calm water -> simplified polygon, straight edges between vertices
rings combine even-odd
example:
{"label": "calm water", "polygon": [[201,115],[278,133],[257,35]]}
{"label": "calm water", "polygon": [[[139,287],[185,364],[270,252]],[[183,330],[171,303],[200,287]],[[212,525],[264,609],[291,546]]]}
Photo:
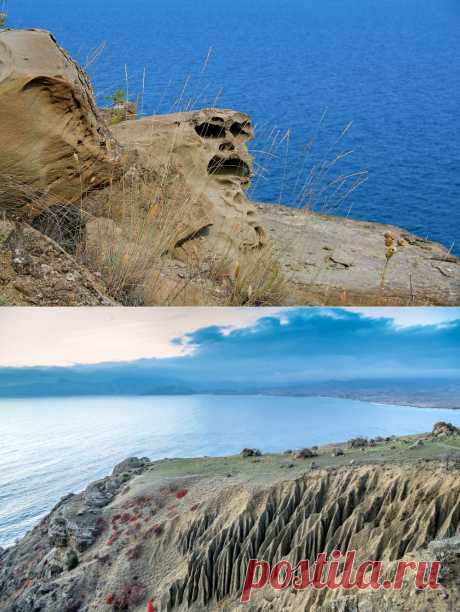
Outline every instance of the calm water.
{"label": "calm water", "polygon": [[[255,146],[258,164],[265,169],[255,182],[254,197],[263,201],[296,204],[311,165],[347,149],[355,151],[323,179],[313,183],[310,206],[346,214],[359,218],[395,223],[443,243],[460,253],[460,3],[456,0],[255,0],[233,0],[230,4],[206,0],[78,0],[27,0],[10,2],[11,26],[50,28],[78,60],[89,67],[100,100],[124,84],[126,64],[130,97],[141,92],[143,72],[146,68],[145,93],[141,110],[145,113],[160,112],[217,104],[250,112],[259,129]],[[325,185],[339,175],[368,167],[370,179],[343,204],[335,190],[338,184],[322,193]],[[351,120],[353,124],[342,145],[334,145],[339,133]],[[305,146],[316,137],[312,152],[305,159]],[[266,154],[275,137],[277,142],[271,152],[275,157]],[[99,55],[93,51],[103,43],[105,47]],[[211,46],[213,50],[203,71],[205,61]],[[289,128],[291,136],[283,138]]]}
{"label": "calm water", "polygon": [[432,410],[374,404],[349,400],[321,398],[292,398],[253,396],[166,396],[158,397],[113,398],[115,397],[15,400],[0,400],[0,546],[8,545],[23,534],[66,493],[79,491],[91,481],[108,474],[116,463],[131,455],[148,456],[154,459],[173,457],[211,456],[238,453],[244,446],[256,446],[265,451],[282,451],[291,448],[344,440],[357,435],[368,436],[415,433],[430,430],[435,421],[445,419],[460,425],[460,411]]}

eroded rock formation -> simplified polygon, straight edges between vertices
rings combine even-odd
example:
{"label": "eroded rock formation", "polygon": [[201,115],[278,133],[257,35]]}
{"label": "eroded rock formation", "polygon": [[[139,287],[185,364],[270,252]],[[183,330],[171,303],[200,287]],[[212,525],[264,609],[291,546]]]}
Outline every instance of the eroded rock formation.
{"label": "eroded rock formation", "polygon": [[[318,214],[276,205],[253,205],[246,194],[253,170],[246,142],[255,137],[249,116],[232,110],[212,109],[135,119],[128,113],[121,113],[122,122],[109,129],[103,121],[121,108],[97,110],[88,78],[48,32],[39,30],[4,30],[0,34],[0,219],[6,214],[48,236],[73,257],[77,268],[82,265],[101,277],[113,299],[125,305],[460,305],[460,261],[445,248],[397,228]],[[57,295],[47,301],[27,288],[32,303],[67,304]],[[395,251],[389,261],[384,238],[391,233],[395,240]],[[16,280],[9,274],[8,285]],[[29,277],[25,284],[35,286]]]}
{"label": "eroded rock formation", "polygon": [[419,593],[414,601],[414,589],[409,585],[399,592],[353,593],[307,590],[295,593],[290,589],[278,592],[267,589],[253,593],[252,611],[318,609],[326,612],[385,609],[399,610],[454,609],[459,600],[456,554],[460,547],[460,483],[457,469],[447,470],[438,462],[416,465],[365,465],[314,470],[286,481],[273,474],[271,483],[246,475],[230,481],[208,469],[200,475],[161,476],[169,462],[151,463],[146,459],[130,459],[116,467],[111,476],[90,485],[82,494],[66,496],[19,544],[0,553],[0,608],[6,612],[53,611],[67,612],[113,610],[145,611],[150,600],[158,610],[208,611],[219,609],[240,610],[239,599],[248,561],[254,557],[274,563],[284,558],[295,564],[301,559],[315,560],[317,553],[357,549],[359,559],[383,560],[391,573],[396,560],[420,558],[444,558],[444,584],[438,592]]}
{"label": "eroded rock formation", "polygon": [[[257,210],[247,197],[245,191],[252,175],[252,160],[245,143],[253,138],[253,131],[250,119],[247,115],[229,110],[205,109],[200,111],[152,117],[123,123],[113,127],[114,134],[127,151],[135,154],[139,164],[163,181],[166,193],[164,197],[174,202],[181,211],[182,230],[177,237],[177,244],[183,245],[190,239],[205,237],[202,248],[212,254],[232,256],[242,248],[251,249],[259,248],[265,244],[265,233],[258,219]],[[168,173],[174,177],[173,181],[166,181]]]}
{"label": "eroded rock formation", "polygon": [[5,30],[0,32],[0,207],[8,211],[28,205],[39,210],[49,205],[79,201],[84,193],[90,189],[106,184],[116,172],[120,159],[120,151],[113,136],[99,116],[89,79],[84,72],[57,43],[51,33],[41,30]]}

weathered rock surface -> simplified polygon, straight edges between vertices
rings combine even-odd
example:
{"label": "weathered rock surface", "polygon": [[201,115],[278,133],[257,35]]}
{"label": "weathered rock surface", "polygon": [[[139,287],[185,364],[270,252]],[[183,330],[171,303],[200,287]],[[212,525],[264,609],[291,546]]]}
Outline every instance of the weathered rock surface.
{"label": "weathered rock surface", "polygon": [[265,244],[265,233],[259,222],[256,209],[246,196],[245,190],[249,185],[252,174],[252,160],[245,143],[253,138],[253,129],[249,117],[243,113],[219,109],[205,109],[200,111],[157,116],[122,123],[113,127],[113,132],[126,151],[134,155],[141,167],[163,179],[168,170],[174,175],[174,181],[169,183],[166,189],[168,198],[180,205],[184,199],[188,204],[182,212],[182,226],[177,237],[177,244],[184,244],[187,239],[205,236],[206,240],[201,246],[210,253],[231,257],[242,248],[259,248]]}
{"label": "weathered rock surface", "polygon": [[237,458],[251,473],[229,480],[208,466],[197,475],[174,474],[174,460],[152,463],[145,459],[130,458],[115,468],[112,475],[89,486],[82,494],[66,496],[40,523],[13,548],[0,552],[0,610],[7,612],[67,612],[113,610],[146,611],[150,599],[158,610],[190,610],[195,612],[248,609],[239,603],[247,562],[254,557],[274,563],[285,558],[294,565],[301,559],[313,560],[319,552],[358,550],[358,559],[382,560],[392,577],[396,560],[439,558],[443,563],[442,587],[437,591],[415,593],[411,582],[400,591],[356,592],[306,590],[302,592],[263,590],[254,593],[250,609],[256,612],[272,610],[321,610],[327,612],[387,609],[398,611],[455,610],[459,603],[460,482],[458,469],[447,469],[437,462],[321,468],[284,481],[279,471],[266,478],[271,467]]}
{"label": "weathered rock surface", "polygon": [[[51,33],[40,30],[3,30],[0,36],[0,213],[22,222],[28,221],[40,232],[47,235],[92,271],[101,274],[111,296],[121,304],[132,305],[460,305],[460,261],[444,248],[397,228],[307,212],[276,205],[254,205],[245,194],[254,169],[246,143],[255,137],[249,116],[232,110],[212,109],[127,120],[108,128],[103,118],[119,109],[97,110],[88,77],[57,44]],[[43,305],[61,303],[59,295],[35,293],[33,287],[25,286],[32,302]],[[389,259],[384,236],[393,233],[395,250]]]}
{"label": "weathered rock surface", "polygon": [[79,201],[87,190],[106,184],[117,170],[120,160],[119,146],[98,113],[89,79],[84,72],[57,43],[51,33],[41,30],[1,30],[0,35],[0,207],[8,211],[28,205],[32,214],[49,205]]}
{"label": "weathered rock surface", "polygon": [[114,305],[113,299],[108,295],[107,288],[101,279],[80,264],[68,253],[52,240],[28,225],[20,225],[7,221],[0,221],[0,305],[79,306]]}
{"label": "weathered rock surface", "polygon": [[[287,278],[293,285],[291,301],[297,304],[350,306],[355,305],[398,305],[405,306],[428,305],[460,305],[460,260],[439,244],[420,238],[400,228],[376,223],[359,221],[280,206],[261,204],[257,206],[261,222],[270,237],[274,252]],[[401,244],[387,264],[384,235],[389,230]]]}

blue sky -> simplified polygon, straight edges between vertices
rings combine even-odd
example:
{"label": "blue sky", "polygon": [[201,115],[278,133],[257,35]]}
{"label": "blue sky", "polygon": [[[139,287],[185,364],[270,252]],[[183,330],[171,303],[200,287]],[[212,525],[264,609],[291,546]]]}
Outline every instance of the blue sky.
{"label": "blue sky", "polygon": [[[0,389],[10,385],[77,385],[124,385],[143,392],[144,387],[155,393],[165,389],[206,390],[230,385],[280,386],[336,380],[458,377],[460,366],[460,309],[413,309],[409,320],[406,309],[382,309],[372,310],[300,308],[296,309],[73,309],[52,311],[53,326],[46,327],[41,310],[12,309],[7,313],[0,312]],[[26,333],[35,328],[33,339]]]}

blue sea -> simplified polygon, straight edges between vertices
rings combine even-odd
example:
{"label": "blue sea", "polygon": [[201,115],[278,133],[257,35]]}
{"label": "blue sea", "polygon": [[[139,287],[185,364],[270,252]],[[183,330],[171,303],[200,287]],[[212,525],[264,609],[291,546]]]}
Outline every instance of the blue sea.
{"label": "blue sea", "polygon": [[251,197],[264,202],[279,202],[364,219],[393,223],[440,242],[460,254],[460,1],[452,0],[236,0],[229,3],[212,0],[10,0],[10,24],[15,27],[39,27],[50,29],[79,62],[87,66],[100,102],[118,88],[126,86],[131,100],[141,94],[140,113],[149,114],[217,105],[249,112],[257,128],[257,140],[252,144],[257,170]]}
{"label": "blue sea", "polygon": [[421,409],[333,398],[246,396],[197,396],[188,396],[44,398],[16,400],[0,400],[0,546],[7,546],[23,535],[66,494],[80,491],[90,482],[109,474],[116,463],[130,456],[147,456],[151,458],[213,456],[239,453],[246,446],[259,448],[265,452],[344,441],[354,436],[401,435],[429,431],[437,420],[448,420],[460,426],[460,411]]}

